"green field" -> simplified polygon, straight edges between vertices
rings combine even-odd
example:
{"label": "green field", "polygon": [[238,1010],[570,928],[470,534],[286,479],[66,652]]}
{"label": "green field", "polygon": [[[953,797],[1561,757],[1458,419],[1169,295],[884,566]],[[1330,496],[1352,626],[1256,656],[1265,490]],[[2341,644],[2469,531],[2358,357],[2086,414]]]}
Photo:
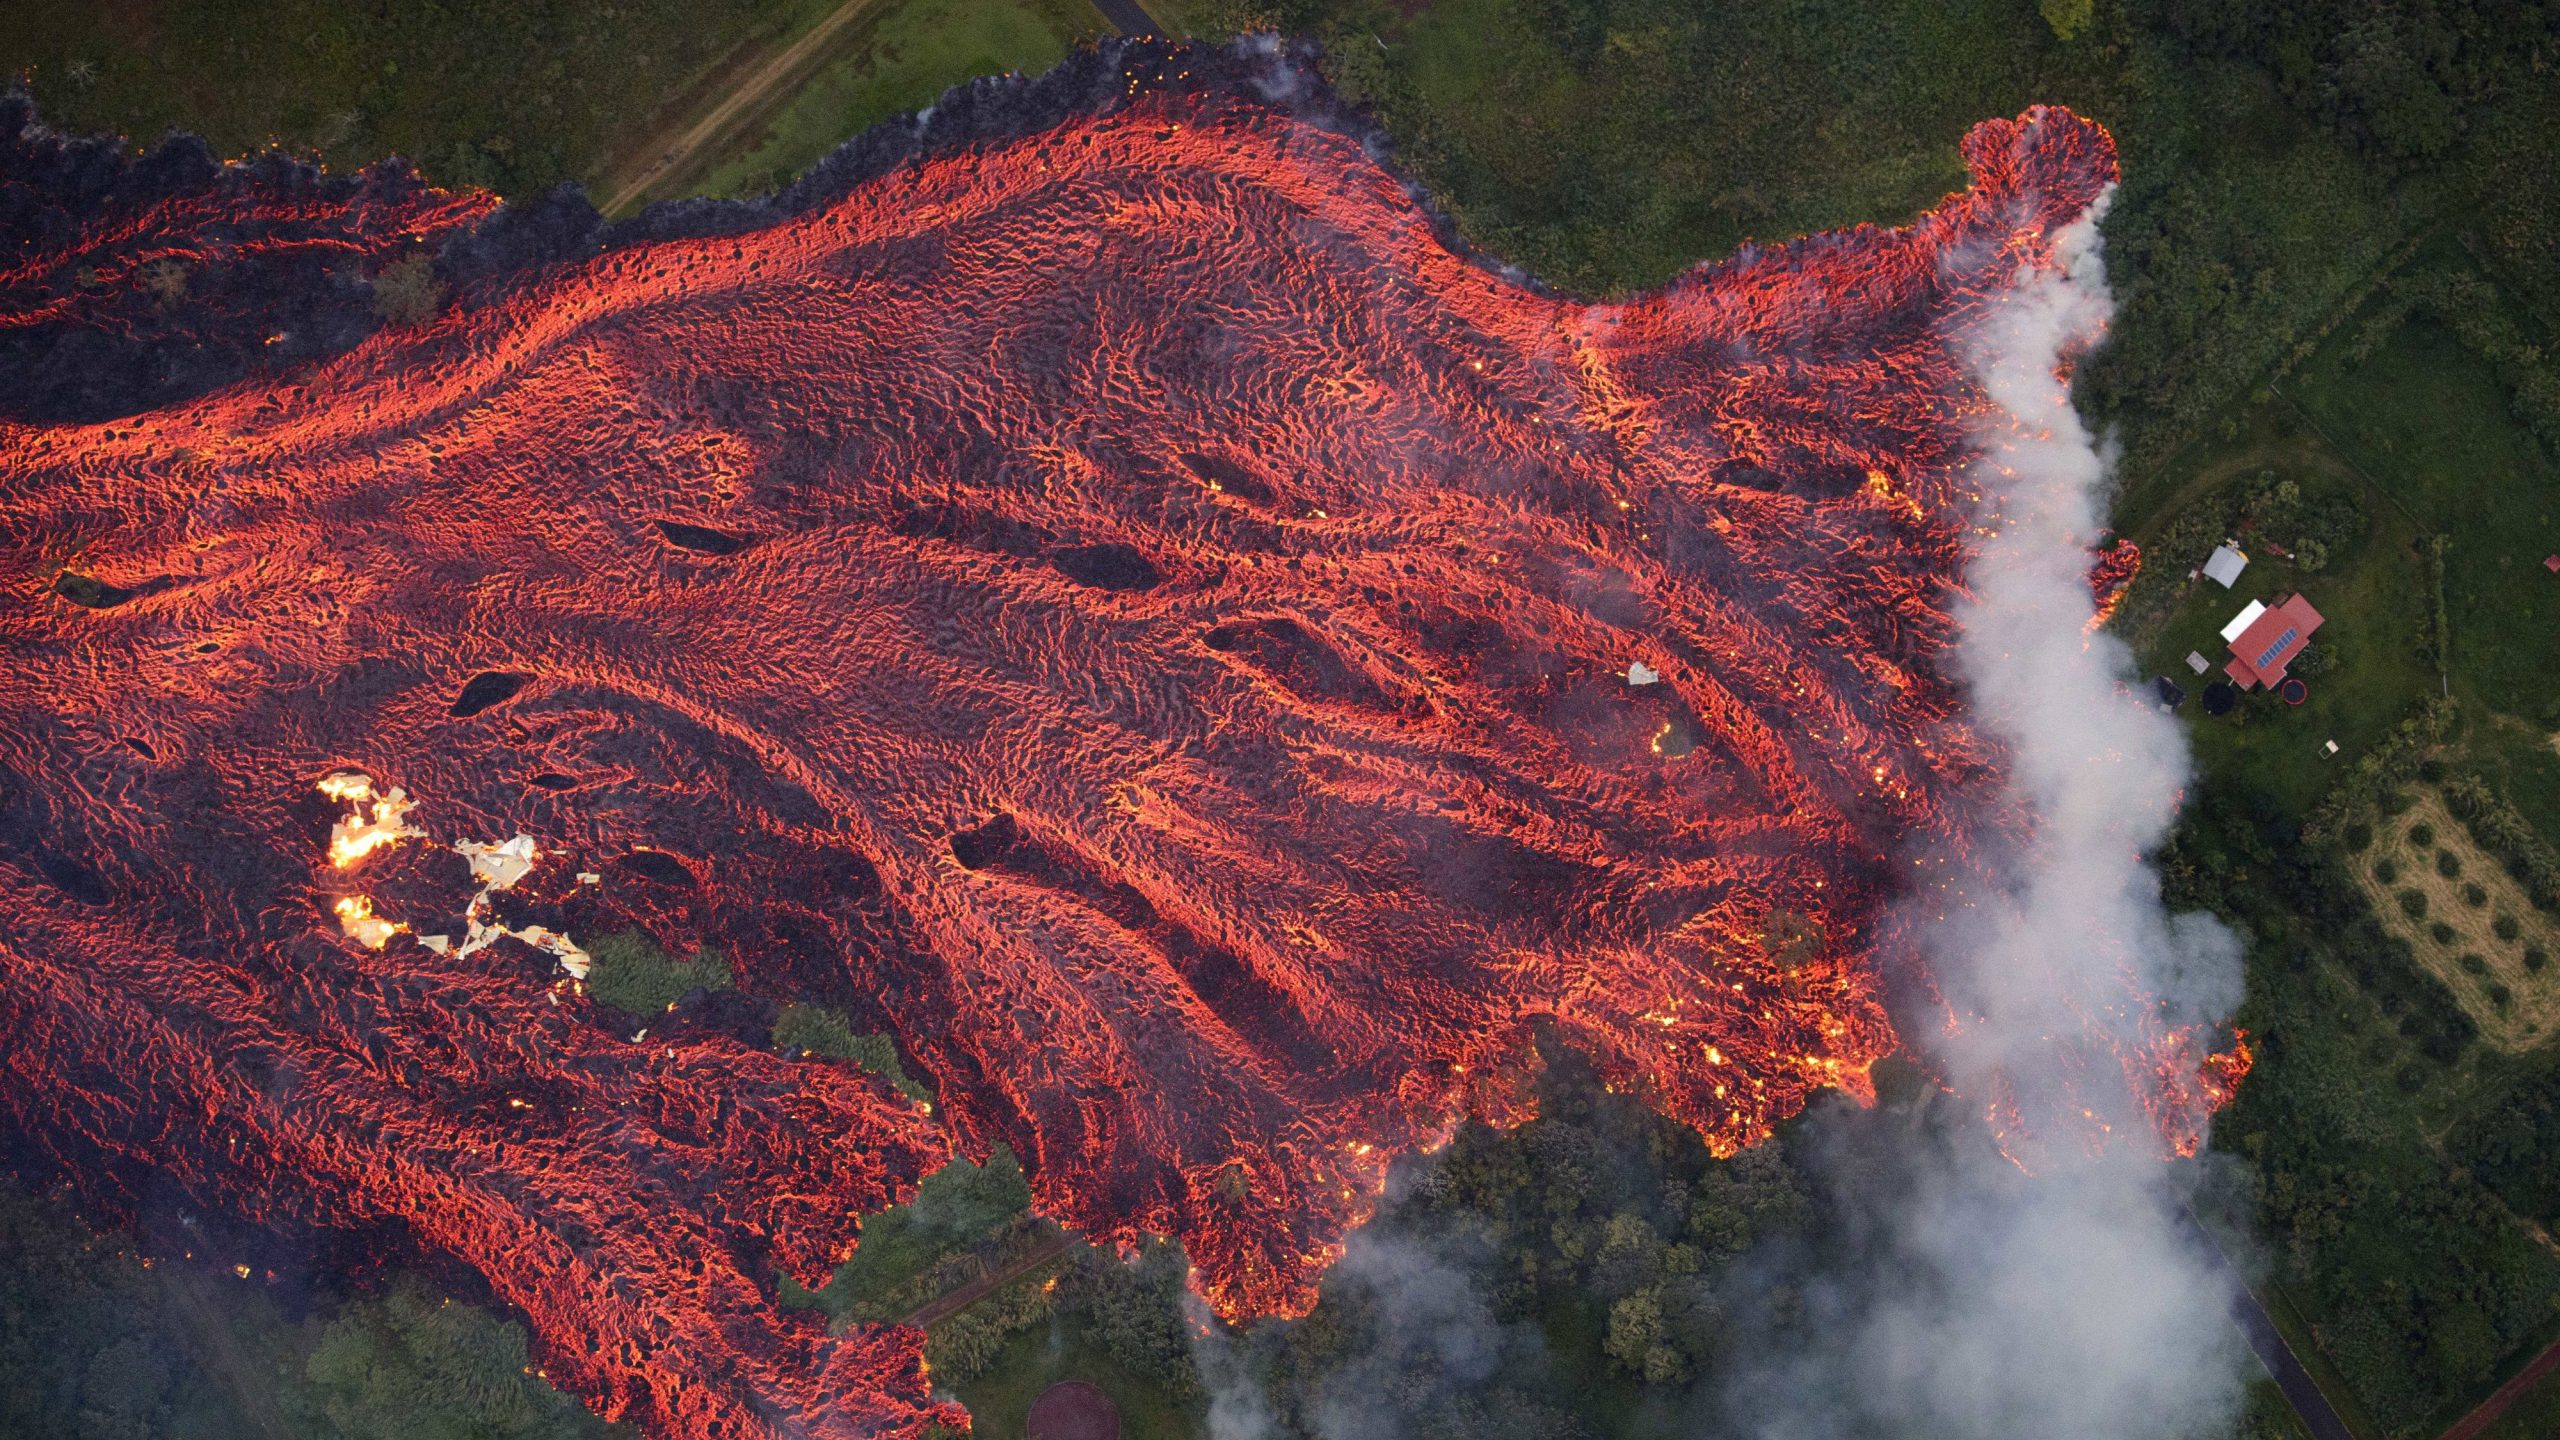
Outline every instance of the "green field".
{"label": "green field", "polygon": [[828,0],[627,0],[589,6],[480,0],[363,8],[314,0],[166,0],[109,4],[18,4],[0,8],[0,68],[26,73],[48,121],[75,130],[118,129],[145,141],[173,128],[202,133],[221,154],[240,154],[274,144],[318,152],[343,169],[398,153],[442,183],[485,185],[519,197],[538,194],[562,180],[596,181],[611,156],[670,102],[679,103],[727,60],[797,32],[832,8]]}
{"label": "green field", "polygon": [[1130,1370],[1070,1318],[1061,1317],[1011,1336],[982,1375],[953,1387],[972,1415],[974,1434],[991,1439],[1022,1436],[1028,1408],[1042,1391],[1061,1380],[1080,1380],[1102,1388],[1120,1409],[1125,1440],[1188,1440],[1209,1434],[1205,1397],[1178,1398],[1153,1377]]}
{"label": "green field", "polygon": [[[2307,811],[2341,763],[2323,749],[2333,739],[2348,760],[2381,738],[2414,701],[2437,689],[2437,676],[2416,652],[2419,622],[2410,598],[2423,590],[2423,570],[2412,551],[2421,531],[2283,406],[2258,406],[2248,411],[2249,428],[2234,440],[2194,454],[2187,460],[2204,485],[2183,487],[2189,503],[2206,503],[2215,489],[2269,474],[2296,483],[2307,493],[2364,510],[2368,526],[2359,540],[2312,572],[2241,536],[2252,562],[2230,591],[2205,578],[2183,583],[2175,610],[2135,638],[2146,675],[2168,675],[2191,693],[2182,711],[2200,768],[2209,781],[2243,776],[2295,813]],[[2312,643],[2337,656],[2338,669],[2307,682],[2312,698],[2297,708],[2262,690],[2243,697],[2230,716],[2205,717],[2200,697],[2206,685],[2219,680],[2231,652],[2219,633],[2250,599],[2272,604],[2297,591],[2307,596],[2326,622]],[[2158,532],[2182,512],[2173,501],[2149,529],[2131,533],[2145,548],[2145,564],[2182,574],[2205,559],[2164,543]],[[2211,666],[2203,676],[2193,674],[2184,657],[2203,654]]]}
{"label": "green field", "polygon": [[671,176],[667,192],[743,197],[778,189],[853,135],[889,116],[929,106],[958,79],[1011,72],[1036,73],[1056,64],[1076,44],[1111,33],[1087,0],[886,0],[873,6],[830,60],[765,123],[694,174]]}

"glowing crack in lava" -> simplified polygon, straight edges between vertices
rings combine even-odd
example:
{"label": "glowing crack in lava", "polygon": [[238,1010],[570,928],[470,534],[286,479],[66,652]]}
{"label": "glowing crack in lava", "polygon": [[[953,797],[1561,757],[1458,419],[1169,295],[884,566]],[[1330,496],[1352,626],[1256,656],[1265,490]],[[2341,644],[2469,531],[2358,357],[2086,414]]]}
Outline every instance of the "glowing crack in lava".
{"label": "glowing crack in lava", "polygon": [[[2106,133],[2058,109],[1980,125],[1963,144],[1973,185],[1912,225],[1759,248],[1623,304],[1557,299],[1461,256],[1292,61],[1134,46],[1076,60],[1010,123],[979,121],[731,233],[581,244],[473,279],[430,326],[379,333],[335,358],[102,423],[0,423],[7,680],[0,682],[0,1114],[105,1199],[165,1189],[264,1226],[368,1232],[472,1267],[529,1319],[552,1377],[664,1436],[909,1434],[934,1415],[910,1331],[827,1333],[775,1301],[775,1268],[816,1284],[875,1209],[949,1153],[1012,1144],[1045,1211],[1095,1236],[1178,1235],[1224,1315],[1297,1312],[1397,1154],[1433,1143],[1462,1114],[1517,1121],[1535,1020],[1725,1148],[1751,1144],[1823,1086],[1859,1091],[1892,1041],[1873,952],[1897,846],[1966,843],[1956,797],[1990,765],[1939,665],[1967,537],[1968,424],[1984,407],[1948,339],[2114,177]],[[637,920],[671,943],[718,943],[751,991],[824,995],[894,1036],[943,1098],[931,1116],[845,1065],[787,1061],[682,1015],[635,1041],[527,944],[427,945],[482,923],[584,937]],[[452,840],[523,833],[496,895],[489,856]]]}

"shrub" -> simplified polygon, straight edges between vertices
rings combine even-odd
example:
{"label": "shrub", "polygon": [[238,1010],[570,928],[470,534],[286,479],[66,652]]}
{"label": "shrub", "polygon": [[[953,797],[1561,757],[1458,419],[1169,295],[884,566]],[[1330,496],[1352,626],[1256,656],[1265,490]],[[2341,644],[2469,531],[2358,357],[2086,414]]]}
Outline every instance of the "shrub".
{"label": "shrub", "polygon": [[2511,915],[2501,914],[2492,922],[2493,933],[2501,940],[2512,941],[2518,938],[2520,927],[2518,921]]}
{"label": "shrub", "polygon": [[2458,876],[2461,872],[2461,861],[2449,850],[2438,850],[2435,859],[2435,869],[2440,876],[2451,878]]}
{"label": "shrub", "polygon": [[2430,823],[2421,822],[2412,826],[2407,834],[2411,844],[2422,850],[2430,848],[2435,844],[2435,833]]}
{"label": "shrub", "polygon": [[642,1021],[671,1009],[693,990],[722,990],[733,985],[733,972],[718,953],[701,948],[682,960],[667,953],[637,930],[623,930],[588,943],[591,967],[585,988],[596,999]]}
{"label": "shrub", "polygon": [[2398,862],[2386,856],[2376,863],[2373,872],[2376,880],[2385,885],[2395,884],[2400,873]]}
{"label": "shrub", "polygon": [[2512,1007],[2513,996],[2508,986],[2499,982],[2490,982],[2487,990],[2494,1007],[2503,1013]]}
{"label": "shrub", "polygon": [[2458,963],[2464,972],[2476,976],[2485,975],[2486,967],[2484,958],[2476,953],[2466,952],[2459,957]]}
{"label": "shrub", "polygon": [[2446,768],[2441,758],[2429,757],[2421,762],[2418,768],[2419,777],[2426,783],[2432,785],[2441,785],[2446,777]]}
{"label": "shrub", "polygon": [[2394,1077],[2403,1094],[2415,1094],[2425,1086],[2425,1073],[2422,1067],[2414,1062],[2401,1066]]}
{"label": "shrub", "polygon": [[2462,897],[2466,905],[2472,908],[2482,908],[2486,905],[2487,894],[2484,888],[2476,882],[2466,882],[2462,890]]}
{"label": "shrub", "polygon": [[2405,813],[2415,805],[2415,798],[2407,792],[2395,790],[2385,796],[2380,803],[2380,807],[2384,814],[2395,816]]}
{"label": "shrub", "polygon": [[2343,841],[2349,853],[2360,853],[2369,847],[2374,839],[2374,831],[2369,823],[2360,820],[2351,823],[2343,830]]}
{"label": "shrub", "polygon": [[2413,889],[2404,889],[2398,892],[2397,901],[2404,914],[2413,919],[2422,918],[2427,912],[2427,898],[2423,893]]}
{"label": "shrub", "polygon": [[441,303],[446,289],[436,276],[430,259],[424,255],[413,255],[383,267],[373,279],[376,313],[390,325],[403,327],[419,325],[433,316]]}
{"label": "shrub", "polygon": [[2541,945],[2527,945],[2522,954],[2522,960],[2527,971],[2540,972],[2547,963],[2547,953]]}
{"label": "shrub", "polygon": [[2525,888],[2536,909],[2548,910],[2560,901],[2560,857],[2525,818],[2476,775],[2459,775],[2447,783],[2442,789],[2448,806],[2487,853],[2498,858]]}
{"label": "shrub", "polygon": [[2442,920],[2431,923],[2429,934],[2438,944],[2450,944],[2457,934],[2454,928]]}

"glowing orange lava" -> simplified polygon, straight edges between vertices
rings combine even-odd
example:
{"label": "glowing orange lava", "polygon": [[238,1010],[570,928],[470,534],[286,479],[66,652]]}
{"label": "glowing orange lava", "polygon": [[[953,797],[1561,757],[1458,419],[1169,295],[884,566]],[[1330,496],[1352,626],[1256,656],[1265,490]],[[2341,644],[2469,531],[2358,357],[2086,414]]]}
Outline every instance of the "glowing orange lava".
{"label": "glowing orange lava", "polygon": [[[1982,409],[1948,338],[2114,176],[2107,134],[2060,110],[1981,125],[1964,144],[1974,184],[1913,225],[1764,247],[1622,304],[1559,299],[1452,252],[1402,186],[1307,90],[1278,101],[1272,62],[1141,46],[1081,60],[1092,94],[925,150],[747,233],[612,245],[480,281],[426,329],[382,332],[336,359],[100,424],[0,424],[0,640],[13,657],[0,704],[0,1114],[104,1196],[149,1182],[259,1222],[374,1231],[471,1266],[531,1321],[549,1375],[664,1437],[909,1434],[934,1415],[911,1332],[834,1335],[775,1301],[776,1268],[813,1282],[947,1150],[1014,1146],[1046,1211],[1094,1236],[1178,1235],[1224,1315],[1299,1311],[1396,1155],[1439,1141],[1460,1114],[1521,1119],[1527,1026],[1539,1018],[1729,1152],[1833,1085],[1857,1091],[1892,1044],[1871,951],[1896,847],[1917,834],[1961,847],[1956,796],[1988,771],[1939,662],[1965,542],[1967,423]],[[782,1060],[716,1028],[609,1031],[543,952],[421,944],[482,903],[581,940],[636,920],[672,944],[717,943],[753,992],[821,995],[895,1037],[944,1102],[932,1116],[845,1065]],[[522,835],[523,883],[477,900],[453,838]]]}

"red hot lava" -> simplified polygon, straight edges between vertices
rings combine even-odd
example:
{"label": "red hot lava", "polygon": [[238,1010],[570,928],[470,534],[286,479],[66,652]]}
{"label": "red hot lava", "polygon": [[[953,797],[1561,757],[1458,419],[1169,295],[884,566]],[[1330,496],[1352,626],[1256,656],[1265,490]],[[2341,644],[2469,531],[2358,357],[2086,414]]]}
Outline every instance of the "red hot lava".
{"label": "red hot lava", "polygon": [[[1460,1114],[1518,1119],[1527,1026],[1542,1019],[1722,1148],[1750,1144],[1822,1086],[1857,1090],[1892,1043],[1871,950],[1891,852],[1915,834],[1960,844],[1953,794],[1986,770],[1939,663],[1964,545],[1969,422],[1984,408],[1948,338],[2114,176],[2110,137],[2059,109],[1981,125],[1964,142],[1973,185],[1912,225],[1762,247],[1623,304],[1563,300],[1458,255],[1363,142],[1235,57],[1136,49],[1086,61],[1111,92],[1017,128],[938,145],[748,233],[626,244],[488,279],[424,329],[383,332],[332,361],[101,424],[0,424],[9,679],[0,686],[1,1114],[106,1197],[155,1185],[264,1224],[377,1230],[474,1268],[529,1318],[552,1376],[666,1437],[912,1433],[931,1413],[910,1332],[831,1336],[775,1303],[774,1268],[814,1281],[947,1148],[1015,1147],[1045,1211],[1095,1236],[1178,1235],[1222,1314],[1297,1312],[1397,1153],[1433,1143]],[[943,1097],[931,1118],[845,1066],[783,1061],[709,1029],[633,1039],[512,939],[462,953],[462,841],[526,832],[544,852],[517,893],[575,937],[640,918],[669,940],[719,943],[764,993],[821,991],[886,1029]],[[405,788],[421,831],[332,866],[320,778],[345,770]]]}

